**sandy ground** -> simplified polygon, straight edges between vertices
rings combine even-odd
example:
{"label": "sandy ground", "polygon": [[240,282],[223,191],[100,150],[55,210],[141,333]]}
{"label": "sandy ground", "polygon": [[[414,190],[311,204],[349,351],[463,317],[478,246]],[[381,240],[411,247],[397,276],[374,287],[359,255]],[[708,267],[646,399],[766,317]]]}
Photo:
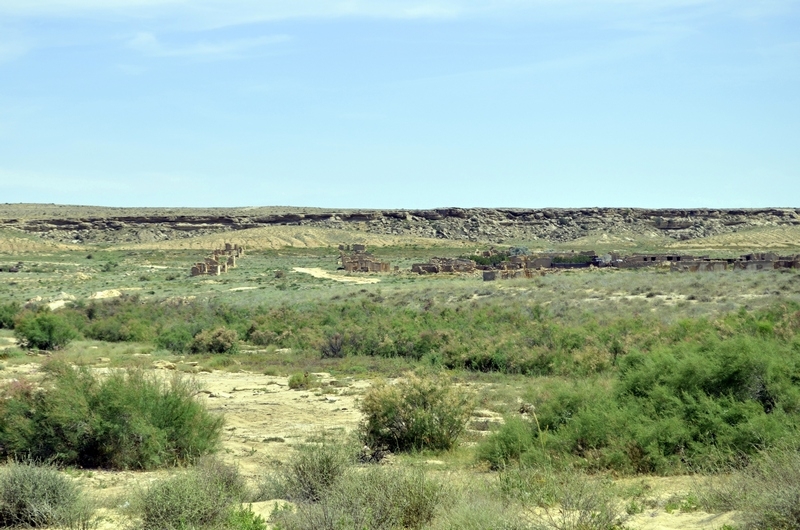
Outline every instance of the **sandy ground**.
{"label": "sandy ground", "polygon": [[308,274],[316,278],[328,279],[344,283],[363,284],[372,284],[380,282],[380,278],[368,277],[362,277],[358,278],[354,277],[335,275],[328,272],[320,268],[308,268],[294,267],[293,270],[299,273]]}
{"label": "sandy ground", "polygon": [[44,252],[48,252],[79,249],[77,245],[71,245],[43,240],[32,235],[27,237],[20,237],[2,232],[0,232],[0,253],[9,253],[16,254],[21,253]]}
{"label": "sandy ground", "polygon": [[800,226],[793,226],[789,227],[769,227],[746,230],[729,234],[725,234],[673,243],[665,246],[669,248],[684,249],[793,249],[800,247]]}
{"label": "sandy ground", "polygon": [[[197,396],[213,411],[225,415],[225,424],[221,457],[228,462],[236,464],[247,479],[255,483],[265,470],[287,461],[294,447],[323,432],[347,433],[357,428],[361,417],[357,407],[357,399],[371,384],[366,380],[335,380],[327,373],[312,374],[321,386],[312,390],[290,390],[287,378],[246,372],[237,373],[214,371],[194,374],[198,389]],[[122,509],[130,492],[168,475],[169,471],[133,472],[85,471],[78,478],[108,506],[101,511],[100,530],[118,529],[123,522]],[[628,528],[646,530],[716,530],[733,521],[733,514],[684,513],[677,510],[651,509],[632,517],[627,524]],[[649,477],[625,480],[646,480],[655,495],[661,498],[688,493],[696,482],[692,477]],[[9,366],[0,373],[6,381],[25,376],[36,376],[39,365],[35,363]],[[170,362],[160,360],[153,363],[158,373],[168,377],[176,367]],[[256,512],[268,515],[276,503],[270,501],[253,505]],[[95,367],[100,372],[108,370],[102,366],[108,360],[99,358]]]}
{"label": "sandy ground", "polygon": [[[395,236],[375,234],[360,231],[357,223],[349,223],[341,229],[300,226],[273,226],[247,229],[175,240],[136,244],[124,244],[112,247],[119,250],[136,249],[189,249],[204,250],[221,247],[227,242],[241,245],[250,250],[261,250],[287,248],[335,248],[341,244],[363,243],[372,247],[417,245],[424,246],[442,246],[442,240],[400,235]],[[457,241],[448,241],[449,246],[459,246],[466,243]]]}

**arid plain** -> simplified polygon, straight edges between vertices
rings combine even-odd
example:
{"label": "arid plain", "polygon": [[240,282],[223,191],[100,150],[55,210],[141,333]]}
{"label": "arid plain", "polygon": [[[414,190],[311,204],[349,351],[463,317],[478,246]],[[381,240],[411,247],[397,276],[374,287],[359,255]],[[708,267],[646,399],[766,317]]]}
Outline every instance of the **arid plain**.
{"label": "arid plain", "polygon": [[[281,208],[219,209],[111,209],[41,205],[0,205],[0,304],[14,304],[22,311],[85,316],[89,308],[145,307],[179,320],[189,308],[225,307],[228,328],[237,331],[236,347],[225,353],[168,347],[158,322],[143,324],[145,331],[100,331],[87,316],[70,342],[55,351],[26,347],[16,330],[0,329],[1,377],[6,388],[26,379],[39,385],[42,365],[55,358],[86,368],[99,377],[127,369],[142,370],[164,381],[179,375],[193,382],[195,399],[225,419],[218,458],[239,468],[251,491],[245,503],[267,520],[277,505],[297,506],[297,501],[269,496],[263,482],[287,469],[298,449],[327,436],[344,439],[357,436],[364,417],[362,396],[379,381],[400,382],[412,376],[444,378],[474,400],[466,426],[453,450],[395,452],[377,464],[420,472],[446,486],[453,500],[438,507],[427,528],[460,528],[477,507],[520,515],[494,528],[578,528],[553,518],[563,500],[536,501],[530,485],[509,485],[540,462],[528,448],[498,468],[486,455],[488,440],[508,422],[538,423],[537,410],[549,410],[558,384],[614,386],[625,357],[659,351],[653,344],[677,329],[707,326],[725,340],[751,315],[780,312],[774,323],[776,339],[796,348],[800,269],[672,273],[667,266],[627,270],[610,267],[544,271],[532,278],[484,282],[480,272],[413,275],[411,265],[435,257],[466,257],[521,247],[533,253],[596,252],[690,254],[726,258],[757,252],[800,254],[800,211],[791,209],[735,210],[637,210],[633,209],[356,211]],[[554,432],[552,440],[564,448],[545,448],[544,429],[534,441],[550,457],[612,496],[620,514],[613,527],[652,529],[719,529],[751,524],[748,514],[707,500],[709,483],[723,483],[740,470],[723,457],[704,468],[700,459],[663,457],[684,466],[639,468],[610,461],[602,446],[569,450],[566,436]],[[86,489],[98,509],[90,524],[104,529],[140,524],[129,508],[137,494],[155,482],[183,472],[182,466],[148,471],[91,469],[69,466],[61,471]],[[339,245],[362,244],[393,267],[386,273],[348,273],[338,269]],[[190,277],[190,266],[227,242],[247,249],[226,274]],[[426,349],[403,354],[391,325],[400,317],[427,324],[408,343],[425,342]],[[535,314],[539,326],[513,339],[494,335],[492,329],[514,335],[514,317]],[[355,306],[372,314],[353,322],[322,315],[324,307],[344,313]],[[314,314],[302,329],[271,315],[280,309],[292,319]],[[483,328],[487,316],[507,310],[511,322]],[[356,338],[368,336],[375,325],[378,345],[368,351]],[[337,335],[344,344],[335,355],[329,353]],[[771,447],[767,442],[744,459],[749,460]],[[563,345],[573,335],[581,335],[576,346]],[[606,341],[605,328],[620,332]],[[452,315],[478,313],[482,320]],[[494,352],[481,358],[470,349]]]}

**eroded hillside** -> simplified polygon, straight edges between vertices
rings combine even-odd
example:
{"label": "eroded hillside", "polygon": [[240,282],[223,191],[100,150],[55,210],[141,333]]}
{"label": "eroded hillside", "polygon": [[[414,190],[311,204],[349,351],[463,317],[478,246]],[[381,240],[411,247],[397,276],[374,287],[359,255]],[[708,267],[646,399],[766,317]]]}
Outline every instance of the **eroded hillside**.
{"label": "eroded hillside", "polygon": [[683,241],[735,233],[756,228],[800,226],[800,209],[786,208],[744,209],[646,209],[624,208],[541,209],[489,208],[444,208],[425,210],[345,210],[310,208],[268,207],[196,209],[188,208],[109,208],[57,205],[7,204],[0,207],[0,228],[33,235],[62,243],[148,243],[181,239],[217,233],[265,227],[287,226],[354,231],[380,236],[491,242],[496,243],[543,240],[562,243],[601,233],[645,234]]}

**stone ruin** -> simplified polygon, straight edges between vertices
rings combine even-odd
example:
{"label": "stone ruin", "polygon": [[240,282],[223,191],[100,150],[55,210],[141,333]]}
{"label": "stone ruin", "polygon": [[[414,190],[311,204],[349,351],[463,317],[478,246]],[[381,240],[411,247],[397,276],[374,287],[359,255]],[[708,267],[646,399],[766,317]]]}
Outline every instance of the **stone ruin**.
{"label": "stone ruin", "polygon": [[340,252],[339,261],[343,269],[348,272],[390,272],[391,266],[389,262],[382,261],[376,258],[370,253],[366,251],[366,246],[362,244],[354,244],[350,245],[339,245]]}
{"label": "stone ruin", "polygon": [[204,261],[195,263],[191,268],[191,276],[209,275],[216,276],[228,272],[228,268],[236,268],[237,264],[237,259],[244,256],[245,251],[244,247],[237,244],[225,243],[224,248],[213,250],[209,257],[204,258]]}
{"label": "stone ruin", "polygon": [[610,267],[624,269],[651,267],[669,267],[672,272],[712,272],[730,270],[766,270],[796,268],[800,270],[800,255],[790,256],[780,256],[774,253],[747,254],[734,259],[713,259],[706,256],[699,256],[672,254],[637,254],[629,256],[621,256],[617,254],[611,254],[601,257],[590,251],[570,254],[526,255],[511,256],[497,267],[485,267],[483,275],[484,281],[535,276],[530,271],[534,269],[564,269],[598,267]]}
{"label": "stone ruin", "polygon": [[668,265],[678,265],[683,262],[691,262],[707,260],[707,256],[700,257],[688,255],[666,254],[638,254],[622,257],[615,254],[611,254],[611,266],[622,268],[637,268]]}
{"label": "stone ruin", "polygon": [[792,256],[783,256],[773,253],[754,253],[740,256],[739,258],[723,260],[719,259],[697,259],[693,261],[685,261],[682,263],[673,263],[671,270],[678,272],[696,272],[734,270],[747,270],[751,271],[783,269],[800,269],[800,254]]}
{"label": "stone ruin", "polygon": [[460,258],[451,259],[449,258],[440,258],[434,257],[427,263],[418,263],[412,265],[412,272],[420,274],[441,273],[452,273],[456,272],[461,273],[467,273],[474,272],[476,268],[476,264],[473,260]]}

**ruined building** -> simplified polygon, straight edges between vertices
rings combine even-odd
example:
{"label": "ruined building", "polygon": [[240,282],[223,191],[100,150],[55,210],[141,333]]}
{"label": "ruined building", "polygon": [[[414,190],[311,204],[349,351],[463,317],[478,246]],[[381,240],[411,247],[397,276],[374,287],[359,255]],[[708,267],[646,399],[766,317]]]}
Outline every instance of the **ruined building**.
{"label": "ruined building", "polygon": [[227,243],[226,242],[224,248],[213,250],[210,257],[204,258],[204,261],[195,263],[191,268],[191,276],[207,275],[211,275],[215,276],[227,272],[229,268],[236,268],[237,264],[237,258],[243,257],[245,251],[243,246]]}
{"label": "ruined building", "polygon": [[433,257],[428,263],[420,263],[412,265],[412,272],[420,274],[447,272],[474,272],[476,268],[476,263],[469,259],[458,258],[454,259]]}
{"label": "ruined building", "polygon": [[388,272],[392,269],[390,263],[379,260],[366,251],[366,245],[355,244],[351,245],[339,245],[340,252],[339,259],[342,268],[348,272]]}

